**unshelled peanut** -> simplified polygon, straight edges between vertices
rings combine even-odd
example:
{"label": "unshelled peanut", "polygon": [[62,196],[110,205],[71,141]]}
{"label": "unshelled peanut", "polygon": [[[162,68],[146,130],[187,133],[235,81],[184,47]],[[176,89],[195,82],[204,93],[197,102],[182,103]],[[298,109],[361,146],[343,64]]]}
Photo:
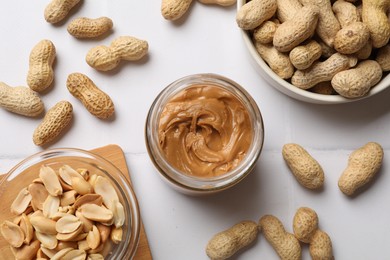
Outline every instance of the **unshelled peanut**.
{"label": "unshelled peanut", "polygon": [[38,95],[28,87],[11,87],[4,83],[0,81],[0,107],[1,107],[11,112],[22,115],[30,117],[34,117],[40,115],[44,110],[44,105],[42,101]]}
{"label": "unshelled peanut", "polygon": [[264,44],[272,43],[274,34],[280,23],[277,21],[272,21],[270,20],[263,23],[258,27],[254,30],[253,35],[253,39],[256,43],[257,42]]}
{"label": "unshelled peanut", "polygon": [[387,44],[387,45],[379,49],[376,57],[376,61],[378,62],[381,67],[383,71],[390,71],[390,44]]}
{"label": "unshelled peanut", "polygon": [[381,67],[377,61],[371,60],[365,60],[360,62],[359,62],[357,66],[348,70],[345,70],[338,73],[332,78],[331,83],[336,92],[342,96],[348,98],[357,98],[362,97],[368,93],[371,88],[381,80],[382,76],[382,71]]}
{"label": "unshelled peanut", "polygon": [[378,48],[385,46],[389,42],[390,36],[390,23],[387,16],[387,12],[390,7],[390,0],[362,0],[362,21],[368,26],[370,33],[370,37],[372,41],[373,47]]}
{"label": "unshelled peanut", "polygon": [[274,216],[270,215],[264,215],[259,221],[259,225],[266,239],[272,246],[275,250],[281,260],[301,260],[301,247],[299,242],[293,234],[286,232],[281,221]]}
{"label": "unshelled peanut", "polygon": [[277,4],[277,7],[276,16],[281,23],[282,21],[282,23],[288,20],[291,20],[296,13],[302,8],[302,4],[298,1],[300,0],[276,0]]}
{"label": "unshelled peanut", "polygon": [[41,146],[46,144],[52,141],[61,134],[64,129],[68,126],[72,119],[73,113],[73,108],[71,104],[67,101],[60,101],[50,109],[47,112],[45,116],[42,121],[35,130],[33,136],[33,141],[35,145]]}
{"label": "unshelled peanut", "polygon": [[332,9],[336,17],[339,22],[341,27],[343,28],[347,26],[352,23],[361,21],[361,18],[357,8],[353,3],[347,2],[343,0],[338,0],[332,5]]}
{"label": "unshelled peanut", "polygon": [[277,75],[283,79],[290,79],[294,72],[294,68],[287,54],[280,52],[271,44],[262,44],[258,42],[255,42],[255,47],[257,51],[259,54],[269,66]]}
{"label": "unshelled peanut", "polygon": [[383,149],[380,144],[374,142],[370,142],[362,147],[356,150],[350,155],[347,168],[343,172],[340,178],[339,177],[338,185],[341,191],[346,195],[351,196],[355,194],[355,192],[370,182],[374,177],[381,167],[384,153],[383,154]]}
{"label": "unshelled peanut", "polygon": [[309,189],[318,189],[322,187],[324,183],[324,173],[322,168],[318,162],[301,146],[297,144],[291,143],[283,145],[282,153],[283,157],[289,168],[296,178],[301,185]]}
{"label": "unshelled peanut", "polygon": [[214,4],[222,6],[230,6],[236,3],[238,1],[236,0],[197,0],[200,2],[204,4]]}
{"label": "unshelled peanut", "polygon": [[277,9],[277,5],[276,0],[253,0],[248,2],[241,7],[238,11],[236,17],[236,21],[239,27],[245,30],[250,30],[254,29],[260,25],[265,21],[271,18],[275,13]]}
{"label": "unshelled peanut", "polygon": [[293,48],[289,54],[289,57],[291,61],[295,68],[302,70],[309,68],[314,62],[320,58],[322,53],[322,48],[316,41],[312,40],[307,43],[308,44],[303,44]]}
{"label": "unshelled peanut", "polygon": [[295,237],[300,241],[306,243],[310,243],[314,235],[318,228],[318,222],[319,222],[317,213],[313,210],[310,208],[306,207],[302,207],[297,210],[297,211],[294,216],[293,223],[293,229]]}
{"label": "unshelled peanut", "polygon": [[319,230],[317,230],[313,236],[310,243],[309,248],[310,255],[312,260],[334,260],[333,249],[331,240],[328,234],[323,231]]}
{"label": "unshelled peanut", "polygon": [[29,68],[27,78],[27,83],[30,88],[35,91],[41,92],[47,89],[52,83],[54,79],[54,72],[52,66],[55,59],[56,54],[56,50],[54,44],[49,40],[43,40],[36,44],[30,53],[29,62]]}
{"label": "unshelled peanut", "polygon": [[315,5],[306,5],[299,10],[293,17],[292,19],[285,22],[280,25],[275,32],[273,39],[273,44],[277,50],[283,52],[287,52],[291,50],[298,45],[313,35],[317,25],[319,10]]}
{"label": "unshelled peanut", "polygon": [[318,24],[316,30],[318,35],[328,46],[333,47],[334,38],[336,34],[341,28],[340,24],[334,14],[332,10],[331,1],[329,0],[299,0],[304,5],[316,5],[319,9],[319,13]]}
{"label": "unshelled peanut", "polygon": [[364,47],[368,42],[370,37],[370,33],[367,26],[361,22],[354,22],[347,25],[336,33],[334,40],[334,47],[339,53],[346,54],[351,54],[355,53]]}
{"label": "unshelled peanut", "polygon": [[257,237],[258,233],[258,227],[256,222],[250,221],[243,221],[238,223],[229,229],[219,233],[212,237],[208,243],[206,247],[206,253],[210,259],[215,260],[221,260],[229,258],[233,255],[239,250],[245,247],[254,242]]}
{"label": "unshelled peanut", "polygon": [[44,13],[45,20],[50,23],[57,23],[63,20],[68,14],[73,7],[77,5],[80,1],[81,0],[52,0],[46,7]]}
{"label": "unshelled peanut", "polygon": [[121,60],[134,61],[139,60],[145,56],[148,52],[148,42],[143,40],[138,39],[134,37],[128,36],[122,36],[117,38],[112,41],[109,47],[103,45],[92,48],[87,54],[86,58],[86,62],[92,67],[98,70],[102,71],[106,71],[111,70],[117,67]]}
{"label": "unshelled peanut", "polygon": [[335,53],[330,57],[326,60],[322,62],[316,62],[312,66],[305,70],[297,70],[294,74],[291,79],[291,83],[296,86],[302,89],[308,89],[312,87],[321,82],[329,81],[339,72],[347,69],[356,65],[357,63],[357,57],[347,56],[339,53]]}
{"label": "unshelled peanut", "polygon": [[92,80],[85,75],[80,73],[73,73],[68,76],[66,84],[69,91],[73,96],[80,100],[87,110],[93,115],[99,118],[103,119],[107,119],[113,115],[115,110],[114,105],[110,97],[96,86]]}
{"label": "unshelled peanut", "polygon": [[180,18],[186,13],[190,6],[193,1],[194,0],[162,0],[161,5],[161,12],[163,17],[168,20],[176,20]]}
{"label": "unshelled peanut", "polygon": [[93,38],[101,36],[105,34],[112,29],[113,23],[111,19],[107,17],[101,17],[94,19],[84,17],[74,19],[70,22],[67,28],[68,33],[77,38]]}

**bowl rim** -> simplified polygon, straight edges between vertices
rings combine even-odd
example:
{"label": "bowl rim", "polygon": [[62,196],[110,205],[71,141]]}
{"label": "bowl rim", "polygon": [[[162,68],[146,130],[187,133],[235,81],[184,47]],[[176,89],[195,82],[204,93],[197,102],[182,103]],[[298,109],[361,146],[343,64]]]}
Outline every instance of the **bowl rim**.
{"label": "bowl rim", "polygon": [[[112,163],[103,157],[93,152],[77,148],[52,148],[32,154],[20,161],[7,172],[7,173],[0,175],[0,187],[6,184],[7,181],[10,176],[17,171],[22,172],[35,165],[47,159],[51,159],[50,154],[60,154],[59,158],[68,156],[73,157],[77,157],[83,155],[87,158],[99,161],[106,165],[96,165],[102,167],[106,171],[104,166],[112,167],[117,173],[120,180],[124,182],[125,186],[124,188],[115,184],[120,191],[128,196],[124,198],[129,205],[128,207],[131,209],[131,223],[130,234],[132,229],[134,226],[134,236],[130,236],[128,242],[133,244],[132,248],[125,248],[122,253],[122,257],[125,259],[132,259],[137,251],[140,239],[141,229],[141,221],[139,205],[134,189],[121,170]],[[110,176],[110,181],[118,182],[117,178]],[[64,153],[70,153],[68,154],[62,154]]]}
{"label": "bowl rim", "polygon": [[[259,55],[255,48],[248,31],[239,28],[241,32],[242,37],[249,53],[252,58],[253,65],[257,67],[257,70],[264,80],[270,85],[281,92],[293,98],[298,100],[303,101],[310,103],[323,104],[334,104],[351,103],[365,99],[373,96],[379,93],[384,90],[390,86],[390,73],[381,79],[381,81],[374,86],[365,96],[358,98],[350,99],[343,97],[339,95],[324,95],[315,93],[305,90],[298,88],[279,77],[276,73],[272,71],[265,61]],[[246,0],[237,0],[237,11],[243,6]]]}

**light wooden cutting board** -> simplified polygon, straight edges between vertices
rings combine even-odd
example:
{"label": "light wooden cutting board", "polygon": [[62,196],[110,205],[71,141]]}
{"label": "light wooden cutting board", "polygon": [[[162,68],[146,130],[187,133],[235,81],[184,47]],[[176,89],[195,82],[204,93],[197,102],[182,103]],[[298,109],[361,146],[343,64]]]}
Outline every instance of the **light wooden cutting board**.
{"label": "light wooden cutting board", "polygon": [[[130,175],[127,167],[126,160],[124,154],[122,150],[119,146],[115,145],[110,145],[101,147],[90,151],[101,156],[116,166],[125,176],[131,183]],[[136,260],[147,260],[152,259],[151,253],[146,234],[142,222],[141,225],[140,240],[136,254],[134,258]],[[0,236],[0,259],[9,260],[14,258],[8,246],[6,241]],[[5,208],[4,204],[0,204],[0,214],[5,214],[4,212],[9,211],[9,208]],[[0,175],[0,182],[4,176]],[[7,195],[3,194],[2,197]]]}

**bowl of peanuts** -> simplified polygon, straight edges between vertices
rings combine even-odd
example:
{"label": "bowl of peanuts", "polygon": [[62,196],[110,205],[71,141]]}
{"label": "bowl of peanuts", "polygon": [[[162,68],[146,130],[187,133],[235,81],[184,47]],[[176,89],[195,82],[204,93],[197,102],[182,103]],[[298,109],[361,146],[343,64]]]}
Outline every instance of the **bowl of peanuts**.
{"label": "bowl of peanuts", "polygon": [[130,184],[120,170],[102,157],[83,150],[77,149],[64,148],[47,150],[31,156],[19,163],[6,174],[0,177],[0,195],[2,199],[0,222],[0,250],[5,259],[116,259],[132,259],[136,251],[140,235],[140,216],[137,200]]}
{"label": "bowl of peanuts", "polygon": [[390,46],[389,42],[390,34],[390,20],[388,16],[390,8],[384,1],[365,0],[362,7],[361,1],[299,0],[280,1],[272,0],[238,0],[236,22],[241,31],[246,46],[257,70],[267,83],[283,93],[295,99],[311,103],[325,104],[348,103],[376,95],[390,86]]}

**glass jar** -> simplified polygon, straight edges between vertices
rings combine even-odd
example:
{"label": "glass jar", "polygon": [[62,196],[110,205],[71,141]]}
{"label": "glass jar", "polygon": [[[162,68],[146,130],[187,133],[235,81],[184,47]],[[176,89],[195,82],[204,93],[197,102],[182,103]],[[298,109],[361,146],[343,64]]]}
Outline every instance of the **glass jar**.
{"label": "glass jar", "polygon": [[[123,232],[122,241],[117,244],[111,243],[104,248],[102,254],[104,254],[106,259],[132,259],[136,252],[138,246],[140,234],[140,212],[136,196],[130,184],[121,171],[111,163],[99,156],[84,150],[68,148],[51,149],[38,153],[27,158],[18,164],[6,174],[0,176],[0,195],[4,209],[0,215],[0,223],[6,220],[11,220],[16,216],[8,210],[21,189],[28,186],[35,179],[39,177],[39,170],[43,164],[51,167],[57,172],[60,167],[66,164],[75,169],[80,168],[87,169],[90,174],[94,174],[105,177],[112,183],[124,208],[125,216],[125,221],[122,227]],[[5,241],[1,241],[2,237],[0,237],[0,244],[5,246],[0,246],[0,250],[7,256],[12,256],[11,249]]]}
{"label": "glass jar", "polygon": [[[245,178],[253,169],[262,149],[264,136],[264,130],[262,117],[259,109],[256,103],[244,88],[235,82],[225,77],[214,74],[196,74],[184,77],[175,81],[166,87],[156,98],[151,106],[146,120],[145,133],[146,144],[149,155],[152,161],[163,179],[176,189],[184,193],[193,195],[200,194],[209,194],[221,191],[231,187],[235,185]],[[252,130],[252,138],[248,149],[245,155],[237,166],[222,175],[209,177],[199,177],[185,173],[177,169],[170,164],[164,154],[159,144],[159,124],[161,114],[166,104],[176,95],[180,92],[188,88],[200,85],[205,85],[218,87],[234,95],[244,106],[248,113]]]}

